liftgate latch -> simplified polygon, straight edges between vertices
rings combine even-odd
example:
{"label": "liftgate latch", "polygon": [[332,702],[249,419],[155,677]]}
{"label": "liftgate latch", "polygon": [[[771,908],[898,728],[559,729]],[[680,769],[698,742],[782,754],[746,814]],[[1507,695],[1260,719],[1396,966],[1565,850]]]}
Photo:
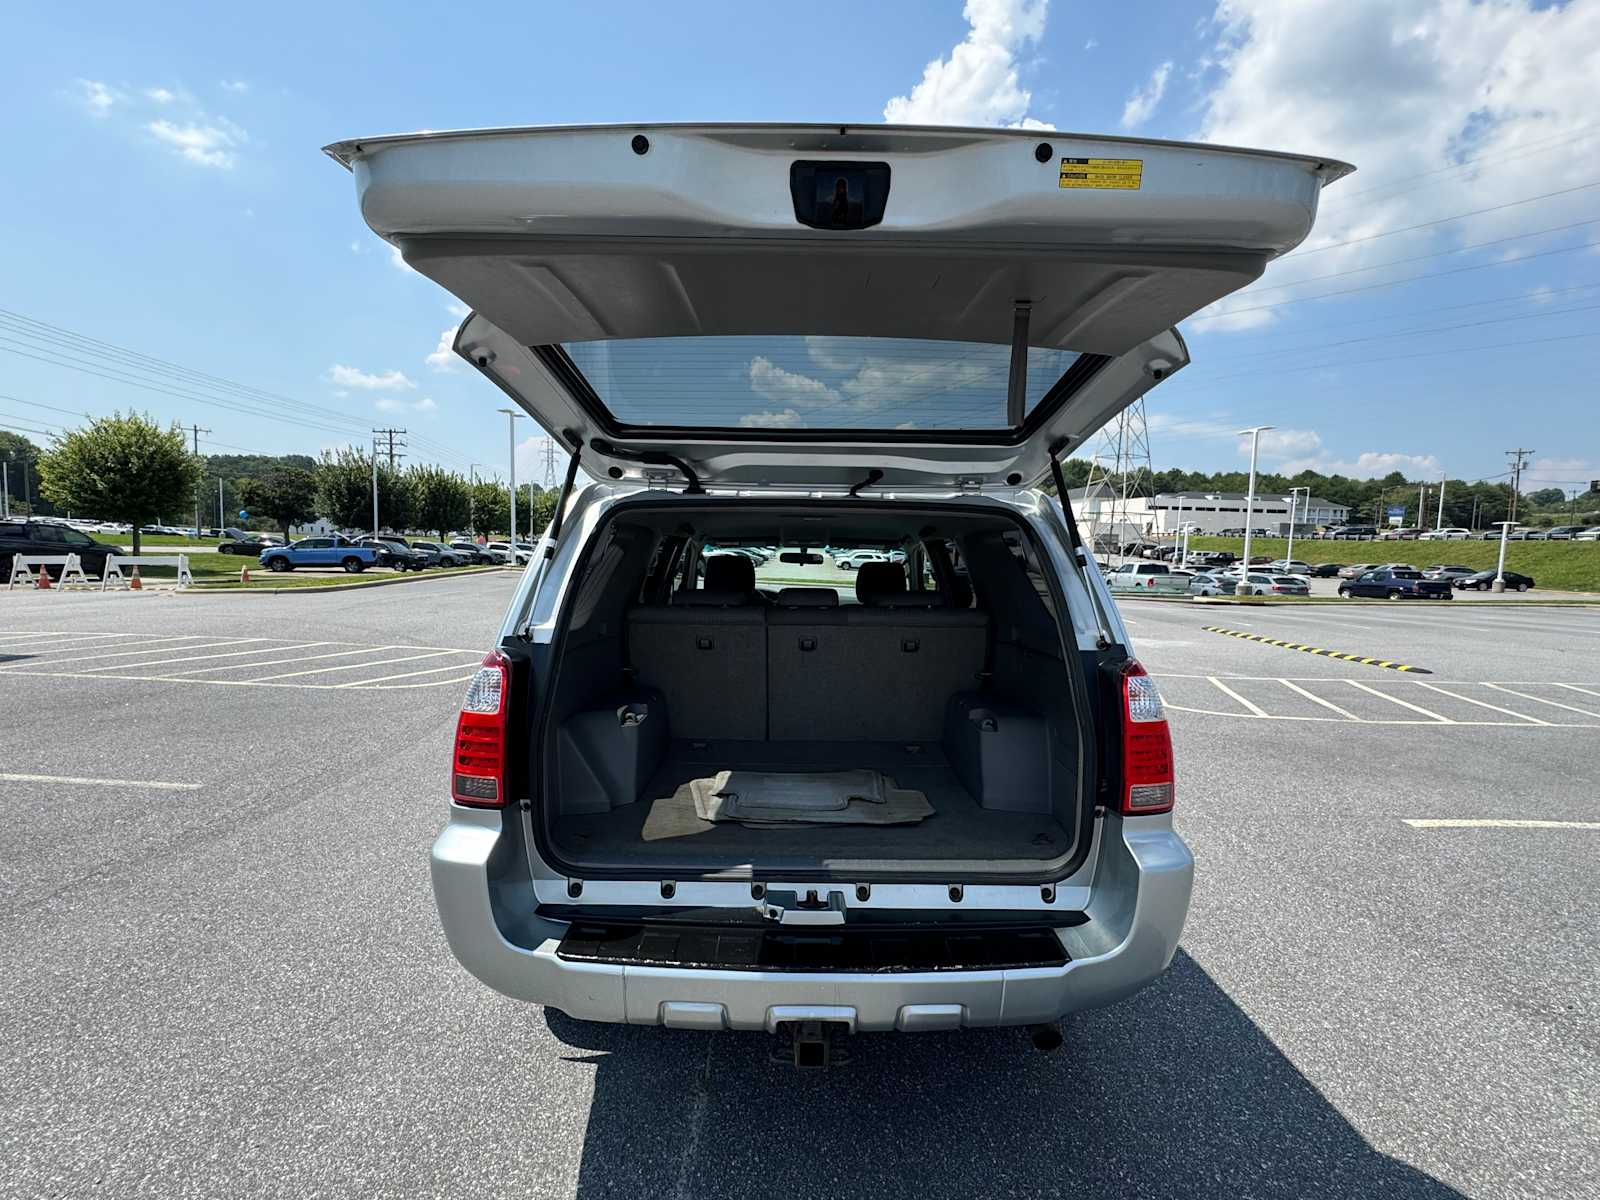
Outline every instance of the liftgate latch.
{"label": "liftgate latch", "polygon": [[803,898],[794,892],[767,891],[762,899],[757,901],[755,908],[764,919],[787,925],[828,925],[843,924],[845,920],[845,897],[842,891],[829,891],[824,898],[814,889],[808,889]]}

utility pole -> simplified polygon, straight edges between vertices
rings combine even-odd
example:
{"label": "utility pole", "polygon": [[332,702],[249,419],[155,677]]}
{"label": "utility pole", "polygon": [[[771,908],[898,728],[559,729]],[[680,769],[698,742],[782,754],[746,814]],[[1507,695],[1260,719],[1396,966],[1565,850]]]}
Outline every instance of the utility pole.
{"label": "utility pole", "polygon": [[1511,522],[1515,523],[1517,505],[1520,493],[1520,478],[1524,465],[1524,459],[1536,452],[1531,449],[1519,448],[1505,452],[1513,459],[1512,466],[1512,492],[1508,517]]}
{"label": "utility pole", "polygon": [[1298,495],[1301,491],[1305,492],[1307,508],[1309,513],[1309,505],[1310,487],[1293,487],[1290,492],[1291,504],[1287,546],[1285,557],[1286,561],[1291,560],[1295,533]]}
{"label": "utility pole", "polygon": [[[376,539],[379,534],[379,500],[378,477],[378,439],[374,436],[371,463],[372,511],[372,536]],[[374,431],[376,433],[385,431]]]}
{"label": "utility pole", "polygon": [[1438,503],[1435,530],[1441,529],[1444,511],[1444,503],[1447,484],[1447,475],[1442,475],[1438,499]]}
{"label": "utility pole", "polygon": [[219,476],[217,482],[218,518],[219,516],[218,527],[219,530],[223,529],[226,525],[223,496],[223,479]]}
{"label": "utility pole", "polygon": [[[405,456],[397,453],[397,448],[402,449],[408,444],[403,441],[396,442],[397,436],[407,434],[407,429],[376,429],[372,431],[378,438],[383,438],[387,440],[387,454],[391,472],[395,469],[397,459]],[[377,449],[377,442],[375,438],[374,446],[376,455]]]}
{"label": "utility pole", "polygon": [[1417,522],[1417,527],[1419,530],[1425,528],[1425,509],[1427,489],[1426,483],[1419,486],[1419,510]]}
{"label": "utility pole", "polygon": [[513,565],[516,561],[517,539],[517,509],[515,460],[516,440],[516,428],[515,421],[524,415],[510,408],[496,410],[508,416],[509,445],[510,539]]}
{"label": "utility pole", "polygon": [[[198,480],[197,480],[195,497],[194,520],[195,537],[198,539],[201,535],[202,528],[201,519],[201,500]],[[201,432],[210,433],[211,429],[203,429],[196,424],[191,426],[193,438],[193,455],[199,459],[198,442],[198,437]]]}
{"label": "utility pole", "polygon": [[9,498],[9,462],[0,462],[0,517],[10,518]]}

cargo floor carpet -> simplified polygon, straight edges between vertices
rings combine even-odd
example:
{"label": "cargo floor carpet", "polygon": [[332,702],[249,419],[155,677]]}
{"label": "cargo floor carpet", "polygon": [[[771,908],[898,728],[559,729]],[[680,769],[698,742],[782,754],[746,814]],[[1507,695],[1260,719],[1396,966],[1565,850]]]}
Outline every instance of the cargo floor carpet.
{"label": "cargo floor carpet", "polygon": [[[556,842],[571,856],[585,862],[688,863],[705,870],[759,863],[763,870],[813,866],[821,862],[837,869],[854,864],[891,866],[917,860],[1014,862],[1024,866],[1061,856],[1071,846],[1071,835],[1050,815],[988,811],[980,808],[945,760],[938,744],[925,744],[914,755],[897,743],[678,743],[645,789],[645,798],[607,813],[561,817],[552,824]],[[863,769],[880,771],[899,788],[923,793],[934,814],[913,825],[749,825],[700,819],[690,782],[727,770],[826,772]]]}

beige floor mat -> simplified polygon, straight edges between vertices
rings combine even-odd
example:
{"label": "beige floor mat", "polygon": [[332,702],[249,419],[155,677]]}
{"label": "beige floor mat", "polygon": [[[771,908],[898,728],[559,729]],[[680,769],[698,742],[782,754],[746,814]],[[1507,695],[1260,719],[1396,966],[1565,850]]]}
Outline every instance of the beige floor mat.
{"label": "beige floor mat", "polygon": [[723,771],[687,782],[697,817],[707,822],[737,822],[745,825],[890,824],[916,823],[932,815],[934,810],[923,792],[898,788],[880,772],[866,769],[829,772],[774,772],[739,770]]}

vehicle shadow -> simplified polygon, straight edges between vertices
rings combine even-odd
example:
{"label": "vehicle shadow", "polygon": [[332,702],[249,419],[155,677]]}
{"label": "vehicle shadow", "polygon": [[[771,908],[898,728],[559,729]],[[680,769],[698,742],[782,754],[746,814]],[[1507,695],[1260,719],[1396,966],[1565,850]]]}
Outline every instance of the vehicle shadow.
{"label": "vehicle shadow", "polygon": [[770,1059],[774,1039],[764,1034],[703,1034],[588,1023],[546,1009],[549,1030],[597,1069],[576,1194],[584,1200],[610,1196],[970,1197],[974,1196],[1342,1198],[1459,1197],[1458,1191],[1373,1149],[1193,960],[1180,952],[1168,973],[1148,990],[1118,1006],[1069,1019],[1066,1044],[1049,1056],[1033,1050],[1023,1029],[971,1030],[946,1034],[860,1035],[848,1040],[851,1064],[826,1072],[803,1072]]}

